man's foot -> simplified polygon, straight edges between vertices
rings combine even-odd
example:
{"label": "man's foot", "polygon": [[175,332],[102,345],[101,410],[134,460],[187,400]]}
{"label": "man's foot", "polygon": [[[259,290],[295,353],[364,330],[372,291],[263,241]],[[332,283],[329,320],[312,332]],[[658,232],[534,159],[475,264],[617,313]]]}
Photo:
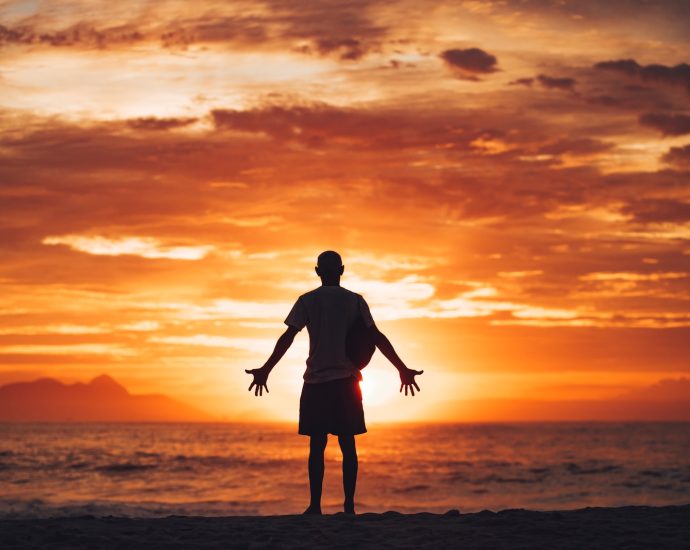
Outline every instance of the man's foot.
{"label": "man's foot", "polygon": [[321,508],[310,505],[303,513],[303,515],[322,515]]}

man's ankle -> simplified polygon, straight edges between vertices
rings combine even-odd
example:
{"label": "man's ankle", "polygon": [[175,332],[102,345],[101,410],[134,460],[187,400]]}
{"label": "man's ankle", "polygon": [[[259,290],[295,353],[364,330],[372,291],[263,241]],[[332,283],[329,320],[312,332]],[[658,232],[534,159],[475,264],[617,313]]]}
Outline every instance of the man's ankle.
{"label": "man's ankle", "polygon": [[303,512],[303,515],[320,515],[322,514],[320,505],[316,505],[310,504],[307,509]]}

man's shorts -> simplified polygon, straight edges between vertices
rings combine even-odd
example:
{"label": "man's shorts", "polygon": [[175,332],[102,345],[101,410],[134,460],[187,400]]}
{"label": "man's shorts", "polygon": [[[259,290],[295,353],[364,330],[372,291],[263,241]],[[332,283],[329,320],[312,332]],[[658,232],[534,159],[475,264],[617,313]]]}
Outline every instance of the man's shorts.
{"label": "man's shorts", "polygon": [[318,435],[322,434],[347,435],[361,434],[366,432],[362,402],[362,395],[358,380],[354,377],[350,377],[326,382],[309,384],[304,383],[300,399],[299,427],[298,433],[302,435]]}

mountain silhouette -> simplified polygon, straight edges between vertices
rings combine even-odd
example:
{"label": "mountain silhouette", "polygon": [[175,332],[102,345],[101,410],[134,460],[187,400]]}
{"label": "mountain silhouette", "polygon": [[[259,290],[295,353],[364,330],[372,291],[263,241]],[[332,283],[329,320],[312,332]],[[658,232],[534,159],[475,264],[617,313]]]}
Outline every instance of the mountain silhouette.
{"label": "mountain silhouette", "polygon": [[41,378],[34,381],[12,383],[0,387],[0,421],[135,421],[214,421],[212,416],[191,406],[163,395],[131,395],[126,388],[107,375],[101,375],[86,383],[65,384],[52,378]]}
{"label": "mountain silhouette", "polygon": [[663,379],[651,386],[629,391],[618,398],[621,400],[660,401],[690,401],[690,379],[683,378],[677,379]]}

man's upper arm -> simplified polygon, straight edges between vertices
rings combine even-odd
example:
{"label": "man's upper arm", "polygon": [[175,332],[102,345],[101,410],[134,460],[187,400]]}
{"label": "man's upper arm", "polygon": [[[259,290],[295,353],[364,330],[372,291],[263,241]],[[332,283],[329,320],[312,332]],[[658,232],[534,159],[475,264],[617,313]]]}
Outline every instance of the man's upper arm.
{"label": "man's upper arm", "polygon": [[296,331],[300,331],[307,323],[307,310],[300,296],[296,301],[284,322],[289,327],[293,327]]}
{"label": "man's upper arm", "polygon": [[294,338],[299,331],[300,330],[295,327],[290,325],[289,324],[284,334],[285,335],[287,335],[290,339],[294,339]]}
{"label": "man's upper arm", "polygon": [[362,317],[364,323],[367,328],[374,327],[375,324],[368,305],[362,296],[358,295],[359,308],[359,312]]}

